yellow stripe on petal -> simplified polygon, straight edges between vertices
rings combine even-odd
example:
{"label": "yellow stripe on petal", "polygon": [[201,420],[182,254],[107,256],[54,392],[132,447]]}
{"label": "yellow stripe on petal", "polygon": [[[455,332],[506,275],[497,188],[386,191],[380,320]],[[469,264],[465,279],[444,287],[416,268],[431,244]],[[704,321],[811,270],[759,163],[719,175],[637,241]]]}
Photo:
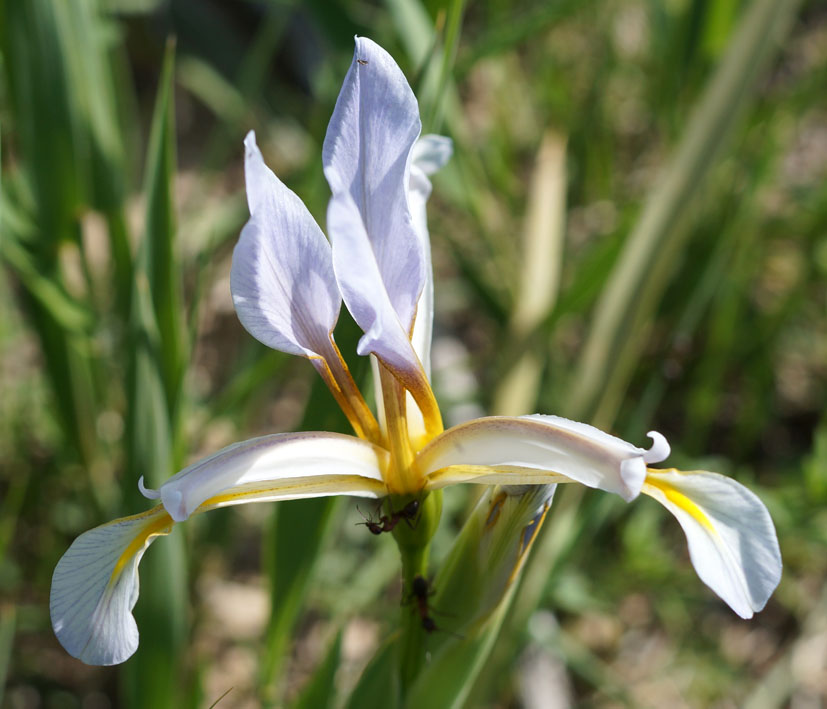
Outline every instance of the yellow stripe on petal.
{"label": "yellow stripe on petal", "polygon": [[[656,489],[662,493],[667,500],[688,514],[708,531],[715,534],[715,527],[709,518],[697,504],[684,494],[676,489],[666,481],[656,478],[651,475],[647,475],[642,492],[657,497],[657,494],[653,495],[651,490],[647,490],[647,487]],[[669,471],[663,470],[662,472],[679,472],[672,469]]]}
{"label": "yellow stripe on petal", "polygon": [[121,663],[134,653],[138,645],[138,631],[131,612],[138,598],[138,564],[146,548],[157,536],[169,533],[174,521],[160,504],[147,512],[116,520],[88,531],[78,537],[59,561],[54,571],[50,596],[50,611],[53,628],[59,641],[70,654],[88,664],[109,665]]}
{"label": "yellow stripe on petal", "polygon": [[280,484],[258,484],[254,483],[231,488],[204,501],[194,513],[199,513],[222,507],[257,502],[295,499],[336,495],[348,495],[377,498],[387,496],[387,490],[384,484],[378,481],[354,475],[350,476],[331,475],[289,479]]}
{"label": "yellow stripe on petal", "polygon": [[[363,487],[369,495],[384,483],[383,475],[388,465],[389,454],[386,450],[356,437],[324,432],[305,432],[268,435],[231,445],[214,454],[189,466],[165,482],[160,488],[161,500],[174,521],[182,521],[207,501],[219,496],[234,495],[237,490],[268,490],[270,494],[255,499],[287,499],[312,495],[357,494]],[[293,486],[301,486],[299,493]]]}
{"label": "yellow stripe on petal", "polygon": [[432,490],[438,489],[451,485],[464,483],[487,484],[497,484],[509,486],[530,485],[543,485],[575,482],[569,478],[554,472],[518,466],[496,465],[452,465],[436,470],[428,475],[425,490]]}
{"label": "yellow stripe on petal", "polygon": [[160,513],[157,507],[141,515],[135,515],[134,518],[146,517],[152,520],[129,545],[124,551],[116,563],[110,580],[110,584],[115,582],[125,566],[135,554],[142,550],[157,536],[162,536],[170,533],[174,522],[167,512]]}
{"label": "yellow stripe on petal", "polygon": [[741,617],[748,618],[763,608],[780,579],[782,566],[780,552],[774,527],[767,509],[757,496],[731,478],[704,471],[685,472],[649,469],[642,491],[664,505],[677,519],[687,537],[690,557],[699,577]]}

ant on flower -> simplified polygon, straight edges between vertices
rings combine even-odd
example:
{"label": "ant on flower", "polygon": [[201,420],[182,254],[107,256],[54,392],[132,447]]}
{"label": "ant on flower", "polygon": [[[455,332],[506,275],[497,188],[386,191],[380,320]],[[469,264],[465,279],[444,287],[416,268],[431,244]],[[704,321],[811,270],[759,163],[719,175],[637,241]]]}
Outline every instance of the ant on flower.
{"label": "ant on flower", "polygon": [[413,580],[411,586],[411,591],[404,602],[408,603],[413,602],[420,617],[423,630],[429,634],[439,629],[429,612],[428,603],[428,599],[434,592],[429,581],[421,575],[416,575]]}
{"label": "ant on flower", "polygon": [[463,639],[462,635],[456,633],[438,626],[437,625],[431,614],[436,613],[442,615],[448,615],[429,608],[429,597],[435,593],[431,583],[423,576],[418,574],[412,580],[410,593],[402,599],[403,606],[413,602],[415,611],[419,615],[421,622],[421,626],[426,633],[430,634],[436,631],[444,632],[458,639]]}
{"label": "ant on flower", "polygon": [[367,526],[371,533],[375,535],[393,531],[400,521],[404,520],[412,530],[414,529],[418,520],[420,504],[419,500],[414,499],[409,502],[399,511],[391,511],[390,515],[381,515],[378,520],[366,516],[359,510],[365,521],[358,524]]}

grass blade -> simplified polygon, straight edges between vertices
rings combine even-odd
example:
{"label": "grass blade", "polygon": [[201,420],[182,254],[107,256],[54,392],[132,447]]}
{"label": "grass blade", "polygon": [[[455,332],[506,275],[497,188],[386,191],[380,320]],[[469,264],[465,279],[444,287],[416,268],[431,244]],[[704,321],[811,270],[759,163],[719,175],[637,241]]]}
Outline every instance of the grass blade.
{"label": "grass blade", "polygon": [[302,691],[294,705],[294,709],[320,709],[335,706],[335,676],[340,662],[342,639],[342,634],[340,630],[336,635],[324,659]]}
{"label": "grass blade", "polygon": [[[173,79],[174,47],[169,44],[158,92],[146,165],[147,231],[136,258],[134,288],[132,296],[131,357],[128,386],[128,400],[126,480],[132,488],[131,499],[139,500],[135,485],[142,474],[150,487],[158,487],[177,466],[173,449],[175,434],[173,413],[178,410],[182,327],[174,274],[180,271],[172,246],[174,239],[172,212],[174,163],[174,136],[171,97]],[[148,554],[142,569],[143,582],[142,595],[135,612],[142,631],[141,646],[125,668],[124,701],[131,706],[178,707],[185,684],[182,679],[184,641],[187,636],[186,611],[187,599],[185,554],[179,529],[172,534]]]}
{"label": "grass blade", "polygon": [[773,0],[756,0],[745,12],[727,51],[702,96],[673,159],[658,180],[637,224],[629,236],[597,306],[569,396],[570,416],[591,419],[603,400],[607,409],[598,423],[607,423],[631,372],[629,362],[642,345],[641,332],[647,317],[663,290],[675,255],[687,232],[679,227],[683,218],[752,95],[757,79],[766,63],[773,57],[790,27],[799,3],[795,0],[780,3]]}

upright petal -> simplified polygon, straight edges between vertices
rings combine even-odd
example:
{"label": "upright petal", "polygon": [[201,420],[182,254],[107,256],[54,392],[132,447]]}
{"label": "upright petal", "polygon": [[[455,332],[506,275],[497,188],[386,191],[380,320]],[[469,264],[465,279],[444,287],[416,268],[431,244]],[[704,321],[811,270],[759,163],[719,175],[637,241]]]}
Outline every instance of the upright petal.
{"label": "upright petal", "polygon": [[234,250],[231,274],[231,290],[238,317],[250,334],[269,347],[290,353],[310,357],[320,356],[330,350],[329,335],[337,321],[341,300],[333,269],[330,247],[322,232],[300,199],[280,181],[264,163],[252,130],[245,139],[245,169],[248,203],[251,215]]}
{"label": "upright petal", "polygon": [[650,470],[642,491],[659,501],[677,518],[687,538],[691,560],[699,577],[742,618],[751,618],[755,612],[761,610],[780,581],[782,566],[780,551],[774,526],[768,511],[757,495],[732,479],[718,474],[700,471],[685,473],[674,470]]}
{"label": "upright petal", "polygon": [[417,308],[413,332],[411,340],[427,375],[430,376],[430,355],[433,321],[433,272],[431,264],[431,249],[427,221],[426,204],[431,192],[431,184],[428,176],[436,172],[444,166],[452,155],[452,141],[447,137],[429,134],[419,138],[413,147],[408,196],[414,227],[425,255],[426,277]]}
{"label": "upright petal", "polygon": [[174,523],[161,505],[147,512],[116,520],[88,531],[78,537],[59,561],[53,575],[50,598],[50,612],[54,632],[63,646],[70,654],[88,664],[97,665],[111,665],[123,662],[134,653],[138,645],[138,630],[131,612],[139,595],[138,565],[145,550],[157,536],[168,534]]}
{"label": "upright petal", "polygon": [[383,477],[388,455],[385,450],[355,437],[330,433],[287,433],[264,436],[231,445],[212,455],[187,467],[165,482],[160,489],[161,500],[174,521],[185,520],[202,505],[207,508],[257,501],[343,494],[377,497],[386,494]]}
{"label": "upright petal", "polygon": [[365,333],[359,345],[359,354],[373,353],[396,368],[415,368],[419,365],[409,341],[418,302],[426,277],[426,256],[414,227],[407,199],[411,151],[421,129],[416,100],[400,69],[383,49],[367,38],[357,38],[353,62],[347,74],[328,128],[323,150],[324,171],[333,193],[328,212],[328,229],[332,239],[334,267],[343,297],[354,318]]}
{"label": "upright petal", "polygon": [[669,448],[664,437],[654,431],[649,434],[654,442],[651,450],[642,449],[588,425],[555,416],[534,415],[519,417],[489,417],[477,419],[449,429],[429,443],[417,456],[416,463],[424,475],[433,477],[435,488],[447,484],[451,466],[457,466],[457,482],[473,482],[474,466],[479,466],[479,477],[489,483],[499,482],[505,485],[560,482],[560,476],[585,485],[615,493],[629,501],[638,496],[646,474],[646,463],[660,461],[668,455]]}

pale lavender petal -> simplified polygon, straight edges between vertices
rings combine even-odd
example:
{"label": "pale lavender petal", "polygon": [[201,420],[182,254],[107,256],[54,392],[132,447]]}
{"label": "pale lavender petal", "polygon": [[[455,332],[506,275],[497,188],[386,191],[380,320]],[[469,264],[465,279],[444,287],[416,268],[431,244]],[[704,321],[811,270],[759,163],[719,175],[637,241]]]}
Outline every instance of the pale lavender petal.
{"label": "pale lavender petal", "polygon": [[[629,501],[638,496],[646,476],[646,462],[653,450],[658,458],[668,446],[660,434],[650,435],[654,442],[651,450],[640,448],[591,426],[555,416],[532,415],[520,417],[485,417],[455,426],[434,439],[418,455],[416,461],[419,468],[438,488],[448,484],[454,479],[458,482],[473,481],[475,477],[489,483],[514,484],[559,482],[561,476],[588,486],[615,493]],[[483,466],[476,472],[473,466]]]}
{"label": "pale lavender petal", "polygon": [[231,290],[238,317],[250,334],[267,346],[290,353],[310,357],[320,355],[329,348],[329,335],[337,321],[341,300],[333,270],[330,246],[316,223],[300,199],[280,181],[264,163],[252,130],[245,139],[245,168],[248,202],[252,214],[234,250],[231,274]]}
{"label": "pale lavender petal", "polygon": [[781,578],[782,562],[775,529],[767,508],[755,494],[731,478],[704,471],[682,472],[675,470],[650,470],[642,491],[662,503],[677,519],[686,534],[691,560],[700,578],[742,618],[751,618],[755,612],[763,609]]}
{"label": "pale lavender petal", "polygon": [[431,183],[427,176],[436,172],[444,166],[452,155],[452,141],[447,137],[429,134],[421,137],[414,146],[412,153],[412,162],[410,174],[408,200],[415,230],[425,256],[426,268],[426,279],[420,297],[411,341],[427,375],[430,376],[430,355],[433,321],[433,273],[431,265],[431,249],[427,221],[426,204],[431,192]]}
{"label": "pale lavender petal", "polygon": [[322,432],[305,432],[268,435],[233,444],[204,459],[192,464],[166,481],[160,488],[161,500],[174,521],[183,521],[203,504],[213,507],[265,500],[288,499],[335,494],[378,496],[385,494],[383,479],[388,454],[385,450],[352,436]]}
{"label": "pale lavender petal", "polygon": [[407,199],[411,151],[421,129],[416,100],[400,69],[383,49],[367,38],[357,38],[354,59],[346,77],[327,131],[323,151],[324,170],[333,194],[328,211],[328,228],[333,245],[334,268],[344,300],[356,321],[365,333],[359,347],[360,353],[374,352],[383,360],[393,348],[393,358],[410,366],[416,361],[409,340],[418,301],[426,279],[426,256],[413,224]]}
{"label": "pale lavender petal", "polygon": [[138,630],[131,612],[137,600],[139,592],[138,565],[147,547],[157,536],[168,534],[174,523],[161,505],[147,512],[116,520],[85,532],[76,539],[59,561],[53,575],[50,596],[50,613],[54,631],[61,644],[71,655],[90,665],[110,665],[122,663],[133,654],[138,646]]}

